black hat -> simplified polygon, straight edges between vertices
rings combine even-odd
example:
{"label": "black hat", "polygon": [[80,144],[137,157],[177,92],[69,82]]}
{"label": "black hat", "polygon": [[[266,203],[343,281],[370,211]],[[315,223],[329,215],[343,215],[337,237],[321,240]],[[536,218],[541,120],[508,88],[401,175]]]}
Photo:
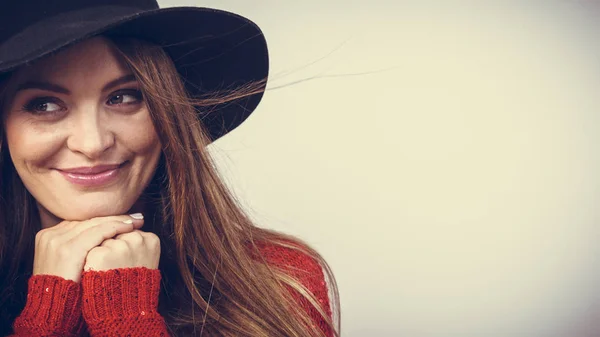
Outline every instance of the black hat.
{"label": "black hat", "polygon": [[[88,38],[101,34],[134,37],[155,43],[163,47],[173,60],[179,72],[184,78],[188,91],[194,96],[221,89],[228,89],[251,82],[263,81],[261,89],[265,87],[269,68],[267,44],[261,30],[251,21],[236,14],[214,9],[195,7],[174,7],[160,9],[156,0],[8,0],[0,2],[0,74],[14,70],[20,66]],[[262,98],[262,89],[259,93],[207,109],[212,112],[206,116],[200,115],[213,141],[240,125],[254,110]]]}

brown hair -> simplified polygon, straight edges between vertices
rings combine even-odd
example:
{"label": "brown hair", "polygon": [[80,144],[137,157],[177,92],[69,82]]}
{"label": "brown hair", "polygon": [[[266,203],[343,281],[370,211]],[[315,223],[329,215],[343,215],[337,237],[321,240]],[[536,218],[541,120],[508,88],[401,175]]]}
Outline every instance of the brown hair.
{"label": "brown hair", "polygon": [[[174,336],[206,335],[211,336],[276,336],[307,337],[324,336],[322,332],[291,295],[291,289],[314,309],[338,336],[339,330],[339,301],[334,277],[328,265],[318,253],[296,238],[255,226],[223,183],[206,148],[210,141],[198,115],[202,108],[232,101],[259,92],[262,83],[248,84],[234,90],[197,98],[190,97],[171,59],[162,48],[140,40],[112,37],[112,42],[140,83],[144,97],[163,147],[163,152],[153,179],[142,196],[147,206],[147,219],[154,219],[144,228],[160,236],[162,248],[160,267],[163,280],[158,308]],[[1,326],[13,321],[24,306],[27,282],[33,258],[33,240],[39,227],[39,221],[33,198],[18,178],[3,141],[0,157],[0,327],[0,334],[11,327]],[[309,256],[321,265],[329,283],[334,320],[305,286],[285,270],[269,264],[259,248],[261,244],[280,246]],[[0,77],[0,110],[3,105]]]}

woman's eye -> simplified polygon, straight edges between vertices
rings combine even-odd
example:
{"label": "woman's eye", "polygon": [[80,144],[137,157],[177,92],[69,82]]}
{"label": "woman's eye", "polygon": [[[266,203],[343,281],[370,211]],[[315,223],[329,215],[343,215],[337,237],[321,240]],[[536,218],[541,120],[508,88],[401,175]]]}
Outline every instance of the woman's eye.
{"label": "woman's eye", "polygon": [[35,99],[23,106],[23,110],[34,114],[49,113],[57,112],[61,110],[61,106],[59,104],[52,102],[46,98],[38,98],[40,99]]}
{"label": "woman's eye", "polygon": [[116,105],[124,104],[126,105],[131,104],[135,104],[140,102],[142,98],[142,95],[140,91],[139,91],[133,90],[135,91],[131,91],[121,92],[116,94],[109,99],[109,104]]}

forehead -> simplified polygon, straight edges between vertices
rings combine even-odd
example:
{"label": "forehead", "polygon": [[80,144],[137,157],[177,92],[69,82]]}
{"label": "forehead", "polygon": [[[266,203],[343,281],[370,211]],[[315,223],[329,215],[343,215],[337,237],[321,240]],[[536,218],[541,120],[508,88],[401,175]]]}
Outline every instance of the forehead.
{"label": "forehead", "polygon": [[41,59],[26,67],[23,67],[16,72],[14,80],[18,83],[33,79],[51,79],[54,81],[63,83],[76,80],[85,79],[89,80],[92,79],[101,80],[105,78],[114,78],[114,76],[127,71],[125,63],[110,40],[103,37],[95,37],[90,39],[80,42],[57,53]]}

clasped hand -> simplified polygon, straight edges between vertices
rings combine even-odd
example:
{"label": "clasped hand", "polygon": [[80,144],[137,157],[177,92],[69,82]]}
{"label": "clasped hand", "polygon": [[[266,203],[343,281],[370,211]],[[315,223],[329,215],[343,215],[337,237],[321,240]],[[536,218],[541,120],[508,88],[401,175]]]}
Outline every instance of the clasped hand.
{"label": "clasped hand", "polygon": [[35,237],[35,245],[33,275],[43,274],[59,276],[79,283],[83,271],[93,270],[98,271],[121,268],[136,267],[144,267],[157,270],[160,257],[160,239],[154,234],[139,230],[144,223],[144,219],[136,219],[127,215],[94,218],[86,221],[64,221],[52,227],[40,230]]}

